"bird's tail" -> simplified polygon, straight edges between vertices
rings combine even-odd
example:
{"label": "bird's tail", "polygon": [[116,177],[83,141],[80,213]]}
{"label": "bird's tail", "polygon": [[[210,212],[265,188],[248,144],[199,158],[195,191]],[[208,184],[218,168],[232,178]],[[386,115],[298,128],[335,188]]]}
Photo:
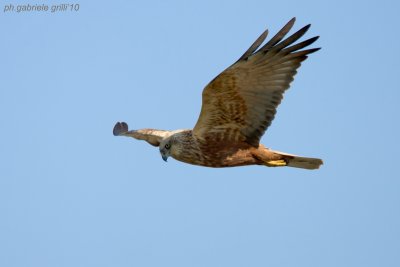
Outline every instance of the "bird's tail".
{"label": "bird's tail", "polygon": [[274,153],[282,156],[283,160],[286,162],[286,166],[298,168],[308,169],[312,170],[313,169],[318,169],[323,163],[324,162],[320,159],[316,158],[303,157],[286,153],[277,151],[271,151]]}

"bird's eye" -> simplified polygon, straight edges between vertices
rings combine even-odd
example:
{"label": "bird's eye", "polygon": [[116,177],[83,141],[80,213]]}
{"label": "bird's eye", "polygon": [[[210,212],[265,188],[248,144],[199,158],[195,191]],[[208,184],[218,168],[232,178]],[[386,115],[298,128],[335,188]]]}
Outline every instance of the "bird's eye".
{"label": "bird's eye", "polygon": [[165,148],[167,149],[170,149],[170,145],[168,144],[169,143],[165,144]]}

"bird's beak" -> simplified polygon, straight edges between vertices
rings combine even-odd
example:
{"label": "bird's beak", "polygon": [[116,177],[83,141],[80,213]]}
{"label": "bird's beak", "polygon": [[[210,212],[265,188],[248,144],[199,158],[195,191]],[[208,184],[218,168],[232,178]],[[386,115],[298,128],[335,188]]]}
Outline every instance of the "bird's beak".
{"label": "bird's beak", "polygon": [[160,149],[160,153],[162,157],[162,158],[166,163],[169,156],[166,150],[162,148]]}

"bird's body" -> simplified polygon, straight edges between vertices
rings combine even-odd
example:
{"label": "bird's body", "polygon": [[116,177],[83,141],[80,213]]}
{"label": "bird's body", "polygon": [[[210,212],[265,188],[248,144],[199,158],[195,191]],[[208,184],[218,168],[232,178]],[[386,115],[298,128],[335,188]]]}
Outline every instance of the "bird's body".
{"label": "bird's body", "polygon": [[207,85],[203,92],[203,100],[201,112],[195,127],[191,130],[182,130],[170,131],[150,129],[134,130],[129,131],[127,123],[119,122],[115,125],[113,133],[117,136],[127,136],[146,141],[154,146],[158,146],[164,160],[171,156],[177,160],[191,164],[209,167],[229,167],[250,165],[279,166],[288,166],[309,169],[317,169],[322,163],[321,159],[301,157],[271,150],[259,143],[260,139],[274,118],[276,110],[282,99],[284,91],[288,89],[296,70],[309,54],[320,49],[299,50],[314,42],[319,37],[315,37],[291,46],[290,45],[299,39],[308,29],[310,25],[308,25],[286,39],[281,41],[294,24],[295,19],[291,19],[272,39],[259,49],[267,35],[267,30],[263,33],[238,61],[219,75]]}
{"label": "bird's body", "polygon": [[257,164],[257,160],[252,154],[258,149],[244,142],[237,142],[233,143],[223,142],[216,136],[207,140],[199,140],[193,134],[193,130],[183,130],[183,131],[175,133],[171,136],[169,140],[171,144],[170,155],[175,159],[190,164],[211,167],[230,167],[248,165]]}
{"label": "bird's body", "polygon": [[[178,130],[174,131],[164,131],[165,135],[168,136],[168,141],[171,146],[170,151],[170,155],[175,159],[190,164],[211,167],[230,167],[250,165],[268,165],[268,161],[276,161],[284,158],[279,155],[261,145],[257,147],[252,146],[245,142],[236,142],[232,145],[231,143],[221,141],[217,135],[213,138],[211,137],[207,140],[200,140],[195,137],[192,130]],[[122,123],[119,123],[115,126],[114,131],[115,135],[120,135],[119,132],[130,133],[132,137],[132,131],[126,131],[126,124]],[[163,146],[161,149],[165,149]]]}

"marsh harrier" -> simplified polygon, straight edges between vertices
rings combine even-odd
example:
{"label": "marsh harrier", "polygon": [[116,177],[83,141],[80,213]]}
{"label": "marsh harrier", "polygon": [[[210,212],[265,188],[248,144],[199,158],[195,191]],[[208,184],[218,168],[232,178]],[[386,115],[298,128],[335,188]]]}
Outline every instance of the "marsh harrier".
{"label": "marsh harrier", "polygon": [[260,143],[260,139],[273,120],[284,93],[289,87],[302,61],[306,60],[308,55],[319,50],[320,48],[303,49],[316,41],[318,36],[293,44],[306,33],[310,25],[305,26],[289,37],[284,39],[285,35],[289,32],[295,21],[294,17],[271,39],[261,47],[268,34],[267,29],[236,62],[221,73],[208,84],[203,91],[201,112],[197,122],[193,129],[169,131],[152,129],[128,130],[128,125],[124,122],[117,122],[112,133],[116,136],[125,136],[146,141],[152,145],[158,147],[162,157],[166,162],[169,155],[177,160],[191,164],[210,167],[228,167],[250,165],[262,165],[271,167],[286,166],[308,169],[318,169],[322,163],[322,159],[303,157],[271,150]]}

